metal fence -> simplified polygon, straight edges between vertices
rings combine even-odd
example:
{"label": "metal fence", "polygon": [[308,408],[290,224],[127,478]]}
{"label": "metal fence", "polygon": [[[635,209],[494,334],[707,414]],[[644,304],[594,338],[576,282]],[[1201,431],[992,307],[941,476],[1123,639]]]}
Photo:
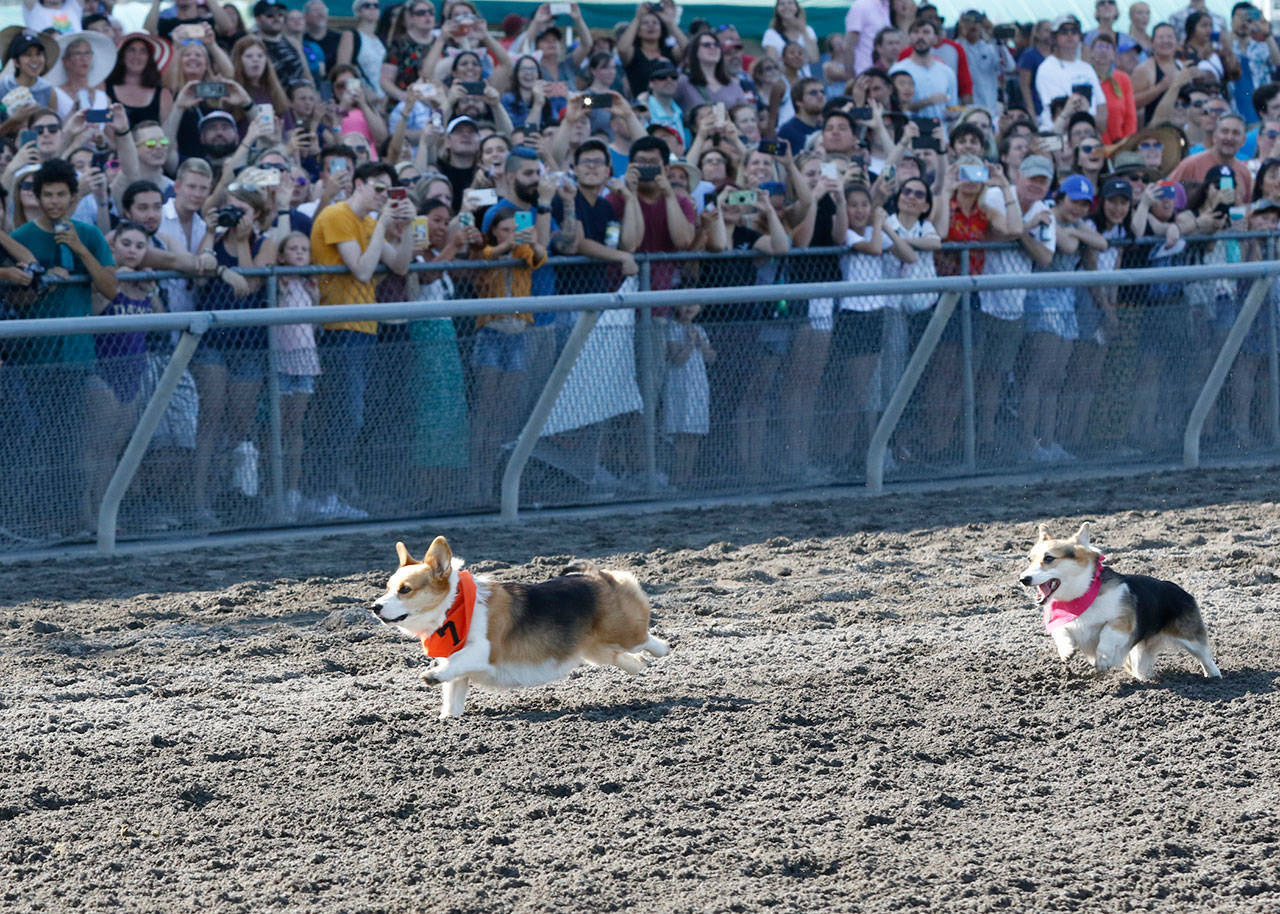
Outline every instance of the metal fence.
{"label": "metal fence", "polygon": [[416,265],[409,279],[384,278],[376,305],[293,308],[308,280],[343,272],[332,267],[241,271],[261,285],[246,296],[174,274],[136,274],[131,278],[179,285],[175,298],[203,310],[80,318],[15,319],[26,313],[52,313],[74,284],[49,283],[35,305],[14,296],[0,330],[0,465],[10,483],[0,491],[0,552],[95,538],[104,551],[129,538],[488,511],[721,494],[811,486],[1003,473],[1059,463],[1106,465],[1183,457],[1194,466],[1201,452],[1250,453],[1280,445],[1275,293],[1280,265],[1255,235],[1198,240],[1171,258],[1149,245],[1122,256],[1119,270],[1033,272],[1012,245],[943,246],[936,277],[862,281],[847,249],[806,250],[767,260],[750,253],[639,256],[635,279],[586,258],[557,259],[533,283],[534,298],[509,299],[510,263]]}

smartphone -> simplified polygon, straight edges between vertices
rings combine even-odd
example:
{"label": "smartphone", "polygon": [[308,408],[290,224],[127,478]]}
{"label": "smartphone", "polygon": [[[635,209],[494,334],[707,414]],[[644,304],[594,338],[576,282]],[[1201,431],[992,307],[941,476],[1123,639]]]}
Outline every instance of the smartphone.
{"label": "smartphone", "polygon": [[931,136],[933,130],[940,126],[940,120],[936,118],[919,117],[915,117],[910,119],[912,123],[916,124],[922,136]]}
{"label": "smartphone", "polygon": [[753,207],[757,205],[758,195],[756,190],[735,190],[726,195],[725,204],[736,206],[748,206]]}
{"label": "smartphone", "polygon": [[832,180],[840,180],[840,175],[838,165],[834,162],[824,162],[821,166],[821,173],[822,177]]}
{"label": "smartphone", "polygon": [[464,205],[469,204],[473,209],[483,207],[491,206],[497,203],[497,194],[495,189],[491,188],[473,189],[464,190]]}
{"label": "smartphone", "polygon": [[408,188],[401,186],[394,186],[389,189],[389,199],[397,201],[402,200],[406,200],[408,197]]}
{"label": "smartphone", "polygon": [[718,102],[713,104],[712,108],[713,112],[713,119],[715,123],[724,124],[726,121],[726,106],[722,103]]}
{"label": "smartphone", "polygon": [[961,165],[958,170],[958,177],[961,182],[973,182],[984,183],[989,180],[990,175],[988,166],[968,165]]}
{"label": "smartphone", "polygon": [[1010,25],[996,25],[993,30],[993,36],[995,40],[1003,42],[1013,40],[1016,36],[1016,30],[1014,26]]}
{"label": "smartphone", "polygon": [[1247,21],[1259,21],[1262,17],[1261,11],[1255,8],[1250,8],[1247,12]]}
{"label": "smartphone", "polygon": [[92,156],[91,163],[91,167],[102,169],[106,169],[114,154],[110,149],[101,151],[95,151]]}
{"label": "smartphone", "polygon": [[1047,152],[1061,152],[1064,147],[1064,142],[1062,137],[1058,135],[1040,135],[1040,140],[1041,148]]}
{"label": "smartphone", "polygon": [[1176,195],[1176,191],[1173,183],[1161,182],[1155,191],[1154,196],[1158,199],[1173,199]]}
{"label": "smartphone", "polygon": [[659,166],[645,165],[636,165],[639,180],[643,182],[650,182],[655,180],[662,170]]}
{"label": "smartphone", "polygon": [[1236,201],[1236,195],[1235,184],[1233,178],[1228,176],[1222,176],[1219,182],[1220,200],[1222,204],[1233,205]]}
{"label": "smartphone", "polygon": [[759,151],[772,156],[785,156],[789,148],[789,143],[785,140],[761,140],[758,146]]}
{"label": "smartphone", "polygon": [[474,227],[474,215],[469,212],[463,212],[458,215],[458,221],[460,225],[467,227]]}
{"label": "smartphone", "polygon": [[335,174],[347,171],[349,167],[348,159],[339,155],[329,159],[328,170],[329,174]]}
{"label": "smartphone", "polygon": [[571,15],[571,4],[566,2],[554,2],[549,4],[549,11],[552,16]]}
{"label": "smartphone", "polygon": [[462,85],[466,94],[476,96],[483,96],[485,93],[486,83],[483,81],[463,81]]}
{"label": "smartphone", "polygon": [[110,118],[110,113],[108,109],[87,109],[85,112],[85,122],[89,124],[104,124],[108,122]]}
{"label": "smartphone", "polygon": [[1214,44],[1218,44],[1220,40],[1221,34],[1219,31],[1215,30],[1210,33],[1211,42]]}
{"label": "smartphone", "polygon": [[850,115],[854,120],[861,121],[870,121],[873,117],[873,110],[869,107],[855,107],[849,110]]}
{"label": "smartphone", "polygon": [[31,129],[25,129],[20,131],[19,138],[19,149],[31,143],[36,142],[38,135],[36,131]]}
{"label": "smartphone", "polygon": [[535,220],[535,214],[529,210],[517,210],[514,214],[514,218],[515,228],[517,232],[527,229],[533,228]]}
{"label": "smartphone", "polygon": [[281,172],[273,168],[265,170],[260,178],[256,183],[256,186],[267,188],[271,188],[278,187],[281,182]]}
{"label": "smartphone", "polygon": [[1072,85],[1072,93],[1080,95],[1087,101],[1092,102],[1092,84],[1082,84]]}
{"label": "smartphone", "polygon": [[220,99],[225,97],[227,89],[226,83],[218,82],[200,82],[195,85],[194,90],[196,98],[201,99]]}
{"label": "smartphone", "polygon": [[274,127],[275,121],[275,113],[273,107],[268,104],[261,104],[258,107],[256,116],[260,124],[265,128],[270,128]]}
{"label": "smartphone", "polygon": [[414,242],[416,247],[423,247],[427,246],[429,238],[428,231],[428,217],[424,216],[415,216],[412,222]]}
{"label": "smartphone", "polygon": [[912,148],[918,150],[930,149],[936,152],[942,152],[942,147],[941,143],[936,137],[930,136],[920,136],[912,139]]}
{"label": "smartphone", "polygon": [[583,106],[586,107],[606,109],[611,107],[613,103],[613,95],[606,93],[589,93],[583,97]]}

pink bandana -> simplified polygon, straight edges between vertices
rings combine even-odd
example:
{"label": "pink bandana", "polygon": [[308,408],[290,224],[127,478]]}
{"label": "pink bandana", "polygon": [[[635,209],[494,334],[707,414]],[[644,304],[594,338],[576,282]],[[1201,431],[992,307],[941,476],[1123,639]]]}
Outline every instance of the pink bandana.
{"label": "pink bandana", "polygon": [[1046,632],[1051,632],[1055,629],[1072,621],[1084,613],[1092,604],[1099,593],[1101,574],[1106,557],[1099,554],[1090,588],[1082,595],[1072,600],[1066,601],[1050,600],[1044,610],[1044,623]]}

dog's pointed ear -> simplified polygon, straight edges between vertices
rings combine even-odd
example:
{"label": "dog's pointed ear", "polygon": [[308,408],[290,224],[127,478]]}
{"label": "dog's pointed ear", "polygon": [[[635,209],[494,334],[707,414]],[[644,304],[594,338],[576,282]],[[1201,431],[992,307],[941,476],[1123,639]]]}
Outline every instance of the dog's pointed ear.
{"label": "dog's pointed ear", "polygon": [[1044,541],[1050,539],[1050,537],[1047,531],[1045,524],[1040,524],[1038,528],[1038,541]]}
{"label": "dog's pointed ear", "polygon": [[1083,522],[1073,537],[1073,541],[1082,546],[1089,547],[1089,535],[1088,522]]}
{"label": "dog's pointed ear", "polygon": [[434,574],[438,576],[447,576],[452,568],[452,553],[446,539],[442,536],[437,536],[433,541],[424,558],[424,564],[431,566]]}
{"label": "dog's pointed ear", "polygon": [[416,559],[413,559],[406,545],[402,542],[396,542],[396,549],[399,559],[401,567],[416,563]]}

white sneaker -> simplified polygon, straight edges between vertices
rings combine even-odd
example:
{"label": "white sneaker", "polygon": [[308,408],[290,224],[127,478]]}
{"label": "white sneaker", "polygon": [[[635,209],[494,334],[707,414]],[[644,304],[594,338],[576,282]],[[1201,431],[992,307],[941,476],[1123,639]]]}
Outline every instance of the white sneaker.
{"label": "white sneaker", "polygon": [[322,518],[334,520],[362,520],[370,517],[366,511],[346,504],[339,497],[337,493],[332,493],[320,506],[316,513]]}
{"label": "white sneaker", "polygon": [[247,497],[254,497],[258,494],[259,486],[259,453],[257,447],[251,441],[245,440],[240,442],[233,453],[233,459],[232,482],[234,487]]}

